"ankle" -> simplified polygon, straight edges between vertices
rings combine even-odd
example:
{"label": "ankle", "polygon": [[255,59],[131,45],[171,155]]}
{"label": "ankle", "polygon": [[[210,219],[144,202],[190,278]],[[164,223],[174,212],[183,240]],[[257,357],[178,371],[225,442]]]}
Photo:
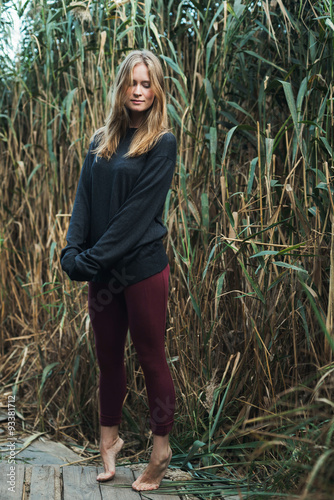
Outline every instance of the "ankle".
{"label": "ankle", "polygon": [[169,460],[172,452],[170,447],[167,448],[169,449],[153,449],[152,452],[151,456],[150,461],[155,464],[162,464]]}
{"label": "ankle", "polygon": [[99,445],[100,450],[107,450],[113,447],[120,441],[120,437],[118,436],[116,437],[112,437],[108,438],[108,437],[101,438],[100,443],[100,447]]}
{"label": "ankle", "polygon": [[165,455],[169,456],[171,450],[169,442],[169,436],[167,435],[163,436],[157,435],[153,435],[153,451],[158,453],[160,455]]}
{"label": "ankle", "polygon": [[119,431],[118,426],[101,426],[100,433],[100,446],[108,447],[113,446],[114,442],[115,444],[119,438]]}

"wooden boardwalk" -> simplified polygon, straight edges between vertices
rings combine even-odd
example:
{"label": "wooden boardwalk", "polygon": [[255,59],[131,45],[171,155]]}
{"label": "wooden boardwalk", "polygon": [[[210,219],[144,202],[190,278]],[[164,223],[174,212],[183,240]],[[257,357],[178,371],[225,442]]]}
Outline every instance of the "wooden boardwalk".
{"label": "wooden boardwalk", "polygon": [[[139,473],[126,467],[117,467],[114,480],[100,484],[96,480],[97,473],[103,472],[103,467],[87,466],[75,466],[43,465],[15,464],[15,482],[14,490],[8,490],[11,486],[10,479],[14,479],[14,475],[10,476],[11,471],[9,463],[0,463],[0,500],[139,500],[143,499],[162,500],[181,500],[179,495],[161,495],[158,490],[154,492],[145,492],[141,494],[132,490],[131,485]],[[128,487],[117,487],[117,485],[125,485]]]}

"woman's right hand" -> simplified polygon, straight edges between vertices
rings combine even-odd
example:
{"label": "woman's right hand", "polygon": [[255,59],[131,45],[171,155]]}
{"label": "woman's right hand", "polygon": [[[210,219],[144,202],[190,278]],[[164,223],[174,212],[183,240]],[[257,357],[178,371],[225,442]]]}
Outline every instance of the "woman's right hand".
{"label": "woman's right hand", "polygon": [[70,250],[66,252],[66,253],[61,259],[61,265],[63,270],[64,270],[71,280],[80,281],[86,281],[86,280],[81,274],[76,267],[75,258],[79,253],[77,250]]}

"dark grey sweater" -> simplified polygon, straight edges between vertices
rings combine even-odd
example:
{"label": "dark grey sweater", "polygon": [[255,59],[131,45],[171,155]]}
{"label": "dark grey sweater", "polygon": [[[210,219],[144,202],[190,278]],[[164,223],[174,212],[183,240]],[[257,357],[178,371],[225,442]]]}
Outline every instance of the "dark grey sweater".
{"label": "dark grey sweater", "polygon": [[167,231],[161,219],[166,197],[172,180],[176,159],[176,141],[173,133],[166,133],[148,153],[135,158],[124,158],[136,129],[128,129],[127,134],[120,143],[116,153],[108,160],[97,156],[90,151],[95,148],[92,142],[82,168],[67,236],[67,245],[61,252],[61,266],[72,280],[81,281],[107,282],[116,288],[133,284],[149,277],[163,270],[168,262],[162,239]]}

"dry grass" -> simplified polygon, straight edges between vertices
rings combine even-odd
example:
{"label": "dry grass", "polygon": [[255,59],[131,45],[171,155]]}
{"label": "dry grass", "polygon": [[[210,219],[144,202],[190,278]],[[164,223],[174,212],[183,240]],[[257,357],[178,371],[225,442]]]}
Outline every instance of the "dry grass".
{"label": "dry grass", "polygon": [[[303,500],[314,494],[328,495],[333,479],[326,474],[333,459],[333,306],[334,302],[333,229],[334,218],[333,189],[333,15],[330,2],[263,2],[255,7],[251,1],[218,4],[208,1],[206,6],[145,1],[113,3],[107,8],[96,2],[82,2],[82,7],[49,5],[46,11],[40,2],[29,2],[22,56],[14,69],[0,61],[7,78],[1,80],[0,154],[1,158],[1,355],[2,393],[15,392],[26,430],[48,432],[57,439],[68,437],[82,443],[97,441],[97,367],[87,307],[87,284],[71,283],[60,269],[59,254],[65,240],[78,177],[92,131],[103,122],[108,104],[107,92],[123,54],[131,47],[154,47],[162,58],[168,86],[170,120],[178,141],[177,170],[165,209],[168,236],[166,243],[171,269],[167,348],[178,397],[178,410],[173,441],[174,452],[187,469],[190,462],[200,471],[254,478],[270,491],[301,492]],[[148,445],[145,387],[131,343],[126,352],[128,383],[124,429],[136,442],[131,453]]]}

